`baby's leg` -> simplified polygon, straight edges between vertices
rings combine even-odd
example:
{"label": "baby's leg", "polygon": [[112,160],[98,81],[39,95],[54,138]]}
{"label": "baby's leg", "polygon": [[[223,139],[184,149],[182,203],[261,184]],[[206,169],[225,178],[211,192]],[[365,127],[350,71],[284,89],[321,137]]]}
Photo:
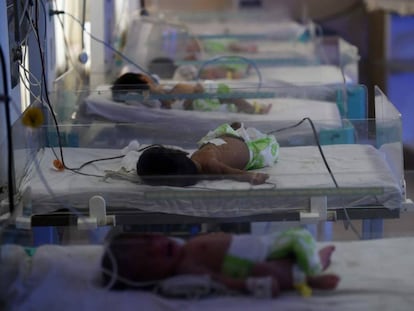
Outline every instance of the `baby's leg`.
{"label": "baby's leg", "polygon": [[326,270],[329,266],[331,262],[331,256],[334,250],[335,250],[335,246],[331,245],[330,245],[323,248],[319,251],[319,255],[322,267],[322,270]]}
{"label": "baby's leg", "polygon": [[[307,282],[312,288],[323,289],[327,290],[336,288],[339,282],[339,276],[332,274],[323,274],[325,275],[307,276]],[[331,256],[336,246],[330,245],[323,248],[319,251],[319,255],[322,267],[322,270],[326,270],[329,265],[330,265],[331,261]]]}

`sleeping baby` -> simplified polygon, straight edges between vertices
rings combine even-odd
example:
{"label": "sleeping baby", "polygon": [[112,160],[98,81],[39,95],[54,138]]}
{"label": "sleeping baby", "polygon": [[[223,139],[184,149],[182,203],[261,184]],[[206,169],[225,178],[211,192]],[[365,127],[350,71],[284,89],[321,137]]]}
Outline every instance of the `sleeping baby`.
{"label": "sleeping baby", "polygon": [[[174,108],[178,106],[185,110],[214,111],[218,111],[239,112],[251,114],[267,114],[272,105],[260,105],[256,103],[253,104],[242,98],[221,98],[212,94],[212,96],[200,96],[200,98],[189,98],[181,100],[175,100],[173,95],[181,95],[202,94],[207,92],[201,83],[183,83],[179,82],[173,85],[160,85],[147,75],[139,73],[133,73],[129,72],[122,75],[115,80],[111,88],[112,92],[112,100],[120,102],[125,101],[124,96],[130,92],[137,92],[143,94],[147,91],[149,94],[164,95],[171,95],[160,99],[161,104],[161,108],[168,109]],[[231,91],[228,85],[221,83],[216,86],[216,94],[230,94]]]}
{"label": "sleeping baby", "polygon": [[310,296],[312,288],[326,290],[332,290],[336,288],[339,282],[339,277],[334,274],[321,273],[329,266],[334,246],[327,246],[317,251],[315,242],[311,234],[306,229],[297,228],[261,236],[247,234],[239,235],[224,233],[211,233],[194,236],[184,243],[160,234],[122,233],[112,238],[103,255],[102,262],[104,285],[113,289],[119,289],[131,287],[140,288],[143,284],[156,286],[157,283],[174,276],[184,275],[209,276],[213,281],[221,284],[230,290],[242,293],[246,293],[265,298],[274,297],[285,291],[296,289],[304,296]]}
{"label": "sleeping baby", "polygon": [[199,142],[199,148],[190,156],[184,151],[157,145],[147,148],[140,156],[137,163],[137,173],[143,182],[150,185],[189,186],[203,179],[230,179],[247,182],[255,185],[265,183],[269,176],[264,173],[251,170],[273,165],[277,160],[279,153],[279,145],[274,135],[267,135],[253,128],[246,128],[241,124],[236,122],[231,124],[223,124],[203,137]]}

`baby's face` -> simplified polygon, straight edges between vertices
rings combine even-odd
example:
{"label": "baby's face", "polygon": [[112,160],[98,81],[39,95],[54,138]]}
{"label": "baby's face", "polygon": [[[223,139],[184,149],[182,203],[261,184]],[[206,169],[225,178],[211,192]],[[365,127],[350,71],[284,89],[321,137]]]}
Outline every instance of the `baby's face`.
{"label": "baby's face", "polygon": [[162,279],[166,277],[171,275],[174,271],[177,264],[180,258],[181,252],[181,246],[173,240],[167,237],[159,235],[161,236],[157,236],[151,237],[147,246],[147,253],[145,266],[148,272],[156,279]]}

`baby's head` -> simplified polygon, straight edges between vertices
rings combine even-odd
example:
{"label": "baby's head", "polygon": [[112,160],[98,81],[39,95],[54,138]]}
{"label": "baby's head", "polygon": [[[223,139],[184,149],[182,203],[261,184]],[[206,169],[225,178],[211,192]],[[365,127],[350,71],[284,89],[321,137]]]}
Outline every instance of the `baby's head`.
{"label": "baby's head", "polygon": [[144,91],[151,90],[156,87],[154,81],[149,77],[145,75],[140,73],[135,73],[129,72],[122,75],[115,80],[111,88],[112,92],[112,97],[114,101],[124,101],[121,95],[124,95],[131,91],[141,93]]}
{"label": "baby's head", "polygon": [[[161,280],[173,275],[177,264],[181,255],[181,246],[171,238],[160,234],[144,233],[121,233],[112,238],[109,243],[104,252],[101,264],[103,269],[103,285],[108,286],[112,281],[111,289],[124,289],[130,287],[143,287],[154,281]],[[117,279],[113,280],[115,276]]]}
{"label": "baby's head", "polygon": [[187,153],[178,149],[168,148],[161,146],[156,146],[146,149],[141,155],[137,163],[137,172],[144,183],[151,185],[185,186],[194,185],[198,180],[197,175],[198,173],[197,168],[193,161],[189,158]]}

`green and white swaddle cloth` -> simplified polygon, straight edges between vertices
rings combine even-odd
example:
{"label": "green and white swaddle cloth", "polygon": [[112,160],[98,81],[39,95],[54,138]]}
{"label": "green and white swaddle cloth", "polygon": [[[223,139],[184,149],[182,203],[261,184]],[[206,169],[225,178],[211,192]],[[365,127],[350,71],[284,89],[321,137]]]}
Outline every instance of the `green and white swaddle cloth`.
{"label": "green and white swaddle cloth", "polygon": [[[234,235],[233,239],[223,263],[222,268],[222,272],[226,275],[235,278],[250,279],[250,272],[254,263],[285,258],[293,256],[295,263],[293,270],[293,275],[294,287],[304,296],[311,296],[311,289],[306,283],[306,276],[311,276],[321,273],[322,267],[314,238],[308,230],[300,228],[296,228],[261,236],[257,236],[248,234],[244,235]],[[266,284],[263,284],[262,280],[257,281],[251,278],[254,282],[249,283],[253,284],[252,291],[259,296],[267,296],[271,295],[271,279],[267,277]]]}
{"label": "green and white swaddle cloth", "polygon": [[207,133],[198,143],[201,146],[207,143],[212,143],[216,145],[224,144],[226,142],[219,138],[224,135],[229,135],[242,138],[247,145],[250,153],[249,161],[245,169],[248,170],[262,168],[268,166],[272,166],[277,161],[279,154],[279,145],[274,135],[268,135],[261,132],[254,128],[244,128],[243,123],[239,129],[235,130],[228,124],[223,124],[214,130]]}

